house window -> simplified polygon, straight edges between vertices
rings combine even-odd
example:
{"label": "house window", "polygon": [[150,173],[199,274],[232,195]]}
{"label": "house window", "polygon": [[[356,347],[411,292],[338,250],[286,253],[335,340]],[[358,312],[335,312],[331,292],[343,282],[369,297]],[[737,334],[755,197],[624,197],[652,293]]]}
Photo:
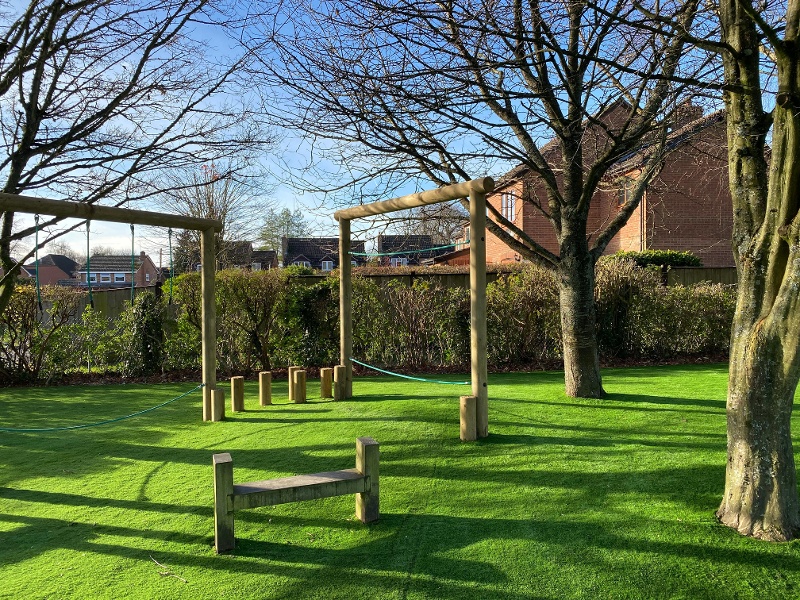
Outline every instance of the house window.
{"label": "house window", "polygon": [[114,281],[117,282],[125,282],[125,274],[123,273],[115,273],[114,276]]}
{"label": "house window", "polygon": [[262,267],[260,262],[255,262],[251,264],[251,270],[254,271],[258,271],[262,270]]}
{"label": "house window", "polygon": [[501,213],[503,217],[512,222],[515,220],[516,212],[516,197],[513,191],[505,192],[501,195]]}
{"label": "house window", "polygon": [[408,259],[404,257],[393,257],[390,259],[390,263],[392,267],[404,267],[408,265]]}
{"label": "house window", "polygon": [[93,274],[89,275],[89,281],[94,282],[98,281],[97,280],[97,276],[96,274]]}
{"label": "house window", "polygon": [[632,199],[635,185],[634,184],[634,179],[627,177],[620,180],[620,186],[618,192],[618,207],[621,207],[627,203]]}
{"label": "house window", "polygon": [[151,278],[150,273],[146,273],[145,276],[145,281],[149,283]]}
{"label": "house window", "polygon": [[333,269],[333,261],[329,260],[323,260],[321,264],[322,271],[332,271]]}
{"label": "house window", "polygon": [[357,267],[358,266],[357,261],[353,260],[351,260],[351,264],[353,267]]}
{"label": "house window", "polygon": [[467,243],[471,242],[470,241],[470,226],[466,226],[464,229],[464,241]]}
{"label": "house window", "polygon": [[103,282],[111,282],[111,275],[109,274],[101,274],[100,277],[100,281]]}
{"label": "house window", "polygon": [[297,260],[299,261],[295,261],[291,264],[299,266],[308,267],[310,268],[311,266],[310,262],[306,260]]}

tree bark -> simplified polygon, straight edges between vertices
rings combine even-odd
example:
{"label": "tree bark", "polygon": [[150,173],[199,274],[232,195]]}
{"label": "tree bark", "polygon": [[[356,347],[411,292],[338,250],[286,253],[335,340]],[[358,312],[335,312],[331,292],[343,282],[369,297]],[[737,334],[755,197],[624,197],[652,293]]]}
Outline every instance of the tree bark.
{"label": "tree bark", "polygon": [[594,298],[595,262],[588,248],[586,235],[566,235],[561,244],[561,258],[558,269],[559,277],[559,294],[566,396],[574,397],[600,398],[605,395],[601,378],[596,330],[596,308]]}

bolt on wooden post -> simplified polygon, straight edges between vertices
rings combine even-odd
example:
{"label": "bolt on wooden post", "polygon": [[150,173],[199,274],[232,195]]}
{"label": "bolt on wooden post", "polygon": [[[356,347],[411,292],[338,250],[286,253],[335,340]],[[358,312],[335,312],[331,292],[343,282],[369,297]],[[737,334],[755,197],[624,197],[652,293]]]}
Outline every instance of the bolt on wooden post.
{"label": "bolt on wooden post", "polygon": [[244,411],[244,376],[236,376],[231,378],[231,412],[240,412]]}
{"label": "bolt on wooden post", "polygon": [[272,404],[272,375],[270,371],[263,371],[259,373],[259,400],[260,406],[267,406]]}

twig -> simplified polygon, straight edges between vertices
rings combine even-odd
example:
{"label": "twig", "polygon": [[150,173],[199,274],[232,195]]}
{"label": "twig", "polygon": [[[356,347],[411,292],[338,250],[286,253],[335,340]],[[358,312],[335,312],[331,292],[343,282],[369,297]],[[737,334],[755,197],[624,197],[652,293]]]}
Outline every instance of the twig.
{"label": "twig", "polygon": [[189,583],[187,580],[171,572],[167,567],[156,560],[150,554],[150,557],[153,562],[164,570],[159,573],[162,577],[164,576],[173,577],[185,583]]}

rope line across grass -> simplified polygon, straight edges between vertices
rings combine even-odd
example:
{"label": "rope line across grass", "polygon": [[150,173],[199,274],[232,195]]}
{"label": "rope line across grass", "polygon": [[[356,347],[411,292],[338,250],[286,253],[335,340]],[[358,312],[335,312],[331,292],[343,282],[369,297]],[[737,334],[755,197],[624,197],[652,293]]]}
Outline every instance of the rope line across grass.
{"label": "rope line across grass", "polygon": [[369,364],[361,362],[355,359],[350,358],[351,361],[357,364],[370,369],[389,375],[411,380],[429,383],[452,385],[471,385],[470,381],[459,382],[436,380],[411,376],[385,370]]}
{"label": "rope line across grass", "polygon": [[202,388],[206,384],[200,384],[194,388],[174,398],[152,407],[124,416],[116,418],[93,423],[73,425],[69,426],[45,428],[10,428],[0,427],[0,431],[12,432],[36,433],[62,431],[87,428],[109,424],[121,421],[141,415],[153,411],[185,397]]}

